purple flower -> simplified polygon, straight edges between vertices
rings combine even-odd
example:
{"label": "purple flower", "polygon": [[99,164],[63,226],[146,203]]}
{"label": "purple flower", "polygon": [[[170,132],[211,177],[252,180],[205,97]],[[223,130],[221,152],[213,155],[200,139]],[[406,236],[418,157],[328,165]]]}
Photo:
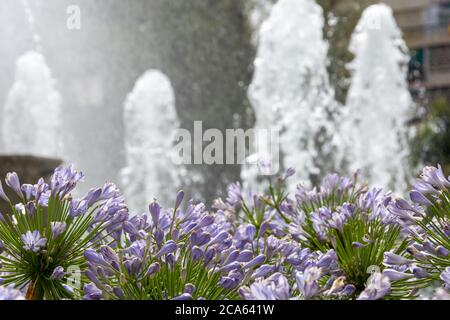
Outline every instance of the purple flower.
{"label": "purple flower", "polygon": [[40,178],[35,186],[35,200],[39,206],[41,206],[45,207],[48,205],[48,201],[51,194],[51,189],[50,191],[48,184],[42,179],[44,178]]}
{"label": "purple flower", "polygon": [[21,189],[21,186],[19,178],[16,172],[11,172],[7,173],[5,181],[7,186],[13,190],[20,198],[24,198],[24,196]]}
{"label": "purple flower", "polygon": [[0,300],[25,300],[25,298],[22,292],[18,290],[11,287],[4,287],[0,286]]}
{"label": "purple flower", "polygon": [[245,228],[245,233],[249,241],[253,240],[256,234],[256,227],[254,225],[250,224]]}
{"label": "purple flower", "polygon": [[291,167],[287,169],[284,174],[283,179],[284,180],[285,180],[290,177],[295,175],[296,172],[294,168]]}
{"label": "purple flower", "polygon": [[414,275],[417,279],[423,279],[431,276],[425,269],[418,267],[413,267],[412,271]]}
{"label": "purple flower", "polygon": [[377,300],[383,298],[391,292],[391,287],[389,279],[387,276],[377,272],[372,275],[369,279],[365,289],[358,298],[358,300]]}
{"label": "purple flower", "polygon": [[249,287],[251,288],[241,288],[239,292],[242,297],[247,300],[288,300],[290,297],[290,289],[288,281],[284,275],[277,273],[270,277],[265,280],[258,280]]}
{"label": "purple flower", "polygon": [[177,194],[176,198],[175,207],[175,208],[179,208],[182,202],[185,195],[184,191],[180,190]]}
{"label": "purple flower", "polygon": [[237,279],[231,277],[225,276],[220,279],[219,284],[222,287],[228,290],[232,289],[236,287],[238,283]]}
{"label": "purple flower", "polygon": [[103,191],[101,188],[97,188],[95,189],[91,189],[88,193],[82,200],[84,200],[88,207],[94,204],[98,201],[99,201],[102,195]]}
{"label": "purple flower", "polygon": [[33,216],[36,212],[36,208],[37,210],[35,203],[32,201],[31,201],[27,203],[24,208],[25,208],[27,213],[31,216]]}
{"label": "purple flower", "polygon": [[412,190],[410,193],[410,199],[414,202],[418,204],[427,206],[431,206],[433,205],[431,201],[420,192],[416,190]]}
{"label": "purple flower", "polygon": [[103,186],[102,191],[100,196],[97,200],[97,201],[108,200],[106,199],[116,198],[120,197],[120,191],[114,183],[107,183]]}
{"label": "purple flower", "polygon": [[198,231],[193,233],[192,234],[190,240],[192,244],[193,245],[202,246],[210,242],[211,238],[210,234],[206,232]]}
{"label": "purple flower", "polygon": [[74,217],[77,217],[84,214],[88,209],[88,207],[89,203],[85,200],[81,199],[75,199],[71,201],[69,208],[70,215]]}
{"label": "purple flower", "polygon": [[90,248],[89,248],[85,251],[84,255],[85,259],[89,262],[93,263],[95,265],[102,265],[108,267],[109,267],[109,265],[103,257],[94,250]]}
{"label": "purple flower", "polygon": [[317,267],[307,267],[304,272],[297,272],[295,276],[298,288],[301,293],[305,299],[310,299],[319,293],[320,288],[318,282],[318,281],[322,276],[322,270]]}
{"label": "purple flower", "polygon": [[123,230],[131,235],[137,236],[138,237],[140,236],[139,231],[134,225],[135,224],[130,223],[129,221],[125,221],[123,224]]}
{"label": "purple flower", "polygon": [[254,279],[262,277],[264,277],[275,270],[275,266],[265,264],[260,267],[253,272],[252,277]]}
{"label": "purple flower", "polygon": [[201,259],[202,258],[204,253],[202,249],[200,247],[196,246],[195,245],[192,249],[192,251],[191,256],[193,261],[197,261]]}
{"label": "purple flower", "polygon": [[344,288],[345,284],[345,276],[340,276],[334,280],[330,289],[328,291],[327,289],[326,295],[334,295],[339,293]]}
{"label": "purple flower", "polygon": [[356,289],[355,285],[349,284],[345,286],[339,293],[340,296],[351,296],[355,293]]}
{"label": "purple flower", "polygon": [[191,294],[187,293],[184,293],[180,295],[171,299],[172,300],[182,300],[180,301],[187,300],[192,300],[193,298]]}
{"label": "purple flower", "polygon": [[365,247],[366,245],[363,244],[359,242],[352,242],[352,247],[357,249]]}
{"label": "purple flower", "polygon": [[158,272],[160,268],[160,264],[157,262],[155,262],[151,264],[147,270],[145,277],[149,277],[153,275]]}
{"label": "purple flower", "polygon": [[214,248],[209,248],[206,252],[204,256],[204,261],[205,265],[208,265],[211,261],[216,255],[217,254],[217,250]]}
{"label": "purple flower", "polygon": [[338,230],[338,231],[342,232],[344,224],[345,224],[346,220],[345,216],[344,216],[337,212],[333,212],[331,217],[332,218],[327,221],[330,227],[331,227]]}
{"label": "purple flower", "polygon": [[55,239],[61,235],[66,230],[66,226],[67,226],[65,222],[51,222],[51,226],[52,234],[53,239]]}
{"label": "purple flower", "polygon": [[107,262],[119,262],[119,259],[117,254],[111,247],[107,246],[102,246],[99,251],[103,257]]}
{"label": "purple flower", "polygon": [[225,241],[229,237],[229,233],[226,231],[220,231],[214,238],[213,237],[209,243],[209,245],[213,245],[217,243],[221,243]]}
{"label": "purple flower", "polygon": [[122,288],[120,287],[114,287],[113,290],[113,292],[118,299],[125,299],[126,297],[124,292]]}
{"label": "purple flower", "polygon": [[230,184],[227,189],[228,193],[226,200],[226,202],[233,206],[235,206],[240,203],[240,202],[242,199],[242,194],[241,187],[239,183],[232,183],[234,184]]}
{"label": "purple flower", "polygon": [[440,190],[444,190],[445,188],[450,187],[450,182],[445,178],[444,174],[440,165],[438,165],[438,168],[434,167],[428,166],[424,168],[420,177],[423,181]]}
{"label": "purple flower", "polygon": [[194,285],[190,283],[189,283],[185,285],[184,289],[184,293],[187,293],[193,295],[196,289],[195,285]]}
{"label": "purple flower", "polygon": [[172,240],[170,240],[166,242],[166,243],[159,251],[156,256],[156,257],[160,257],[174,252],[177,250],[177,244]]}
{"label": "purple flower", "polygon": [[220,270],[223,273],[227,273],[233,270],[240,269],[241,266],[239,262],[235,261],[233,262],[228,264],[221,267]]}
{"label": "purple flower", "polygon": [[28,201],[30,201],[32,197],[36,194],[36,190],[35,186],[34,186],[30,184],[23,184],[21,187],[22,190],[25,195],[25,199]]}
{"label": "purple flower", "polygon": [[244,265],[243,269],[248,269],[253,268],[263,263],[266,259],[265,255],[261,254],[259,255]]}
{"label": "purple flower", "polygon": [[388,268],[389,269],[385,269],[382,273],[383,275],[388,277],[390,281],[398,281],[411,278],[415,276],[414,275],[398,271],[397,270]]}
{"label": "purple flower", "polygon": [[214,223],[215,219],[215,217],[211,215],[205,215],[207,216],[203,216],[196,227],[196,229],[204,228]]}
{"label": "purple flower", "polygon": [[84,285],[84,297],[82,297],[86,300],[100,300],[102,297],[102,291],[96,287],[96,285],[92,283],[91,283]]}
{"label": "purple flower", "polygon": [[64,278],[65,274],[63,267],[59,266],[55,268],[50,278],[52,280],[62,280]]}
{"label": "purple flower", "polygon": [[406,222],[415,224],[417,221],[421,221],[425,215],[425,213],[418,210],[420,209],[413,207],[404,200],[402,199],[397,199],[394,201],[389,206],[389,210],[393,215]]}
{"label": "purple flower", "polygon": [[152,219],[154,226],[158,226],[160,216],[161,212],[161,208],[157,202],[155,201],[150,204],[149,209]]}
{"label": "purple flower", "polygon": [[0,198],[7,202],[10,202],[10,199],[9,199],[4,191],[1,181],[0,182]]}
{"label": "purple flower", "polygon": [[384,255],[384,263],[387,265],[407,265],[412,263],[412,261],[406,258],[399,255],[395,254],[391,252],[385,252]]}
{"label": "purple flower", "polygon": [[228,264],[232,262],[236,261],[240,254],[240,251],[237,249],[234,250],[230,252],[228,256],[224,263],[224,264]]}
{"label": "purple flower", "polygon": [[441,273],[440,278],[443,282],[444,280],[445,285],[449,288],[450,288],[450,267],[448,267]]}
{"label": "purple flower", "polygon": [[438,246],[437,248],[436,246],[436,252],[437,256],[442,257],[448,257],[450,255],[450,251],[442,246]]}
{"label": "purple flower", "polygon": [[50,184],[50,188],[53,194],[58,195],[60,199],[64,198],[67,195],[75,188],[77,183],[82,180],[84,176],[82,173],[75,170],[73,165],[67,167],[61,166],[55,169],[54,173],[51,178]]}
{"label": "purple flower", "polygon": [[253,252],[249,250],[243,250],[242,252],[241,250],[239,257],[238,256],[237,261],[242,262],[247,262],[251,260],[253,256]]}
{"label": "purple flower", "polygon": [[20,236],[24,244],[24,249],[30,251],[35,252],[35,253],[39,252],[45,247],[47,243],[47,239],[41,236],[39,231],[36,230],[32,232],[31,231],[27,231],[24,235]]}

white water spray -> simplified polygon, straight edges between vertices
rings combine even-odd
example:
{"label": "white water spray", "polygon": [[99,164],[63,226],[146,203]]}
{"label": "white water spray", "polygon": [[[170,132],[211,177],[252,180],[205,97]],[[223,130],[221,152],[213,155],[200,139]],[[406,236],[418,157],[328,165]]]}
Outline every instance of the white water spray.
{"label": "white water spray", "polygon": [[[325,170],[334,170],[332,156],[336,141],[334,123],[332,118],[337,108],[333,92],[330,86],[326,69],[327,53],[328,48],[322,33],[324,22],[322,8],[313,0],[280,0],[273,7],[269,17],[261,27],[253,80],[250,86],[248,94],[256,114],[256,129],[276,129],[280,131],[281,150],[283,161],[282,168],[294,167],[297,173],[296,177],[289,179],[295,184],[301,182],[308,183],[312,177],[321,175]],[[254,170],[244,168],[242,175],[244,185],[256,187]]]}
{"label": "white water spray", "polygon": [[175,165],[171,158],[170,152],[173,148],[174,136],[179,125],[175,108],[175,95],[169,79],[162,72],[155,70],[149,70],[138,79],[132,92],[128,95],[124,107],[126,167],[122,170],[121,179],[124,186],[129,205],[133,213],[138,214],[148,210],[149,201],[155,196],[164,204],[172,203],[175,195],[180,185],[180,174],[181,166]]}
{"label": "white water spray", "polygon": [[410,173],[408,162],[409,149],[407,139],[407,125],[408,115],[412,110],[412,101],[406,80],[408,59],[407,48],[402,38],[401,30],[397,27],[391,8],[383,4],[378,4],[369,7],[364,11],[351,39],[350,50],[356,57],[350,66],[353,76],[347,99],[347,107],[343,118],[342,133],[347,146],[343,153],[349,165],[350,170],[361,169],[364,176],[368,178],[370,183],[384,187],[389,187],[398,192],[406,190],[406,178]]}
{"label": "white water spray", "polygon": [[61,116],[61,98],[55,87],[55,82],[47,65],[43,55],[34,51],[30,51],[19,57],[16,62],[15,81],[8,94],[2,117],[2,133],[4,150],[6,154],[33,155],[47,157],[61,157],[61,126],[60,122]]}
{"label": "white water spray", "polygon": [[21,4],[23,8],[32,37],[36,51],[40,52],[42,51],[41,42],[41,38],[37,30],[35,22],[35,18],[31,7],[29,4],[28,0],[21,0]]}

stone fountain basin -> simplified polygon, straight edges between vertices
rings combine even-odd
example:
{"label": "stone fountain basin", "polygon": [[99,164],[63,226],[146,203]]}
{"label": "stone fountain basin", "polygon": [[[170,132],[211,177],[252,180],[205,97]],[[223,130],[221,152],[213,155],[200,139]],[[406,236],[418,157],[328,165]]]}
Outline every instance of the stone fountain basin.
{"label": "stone fountain basin", "polygon": [[[18,175],[22,184],[24,183],[35,184],[42,176],[47,182],[55,168],[62,164],[62,160],[58,159],[39,157],[28,155],[0,155],[0,178],[2,181],[5,191],[13,202],[18,200],[16,196],[5,186],[4,179],[8,172],[16,172]],[[8,207],[4,201],[0,199],[0,212],[8,209]]]}

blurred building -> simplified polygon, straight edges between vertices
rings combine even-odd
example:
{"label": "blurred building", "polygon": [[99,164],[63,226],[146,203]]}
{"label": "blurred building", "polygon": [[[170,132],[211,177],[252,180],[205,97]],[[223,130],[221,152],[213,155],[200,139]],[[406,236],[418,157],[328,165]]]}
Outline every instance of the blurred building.
{"label": "blurred building", "polygon": [[416,84],[414,87],[417,88],[417,83],[426,88],[428,93],[432,99],[440,96],[445,96],[450,102],[450,0],[385,0],[384,2],[391,6],[394,10],[397,22],[401,28],[404,34],[404,38],[411,51],[412,58],[410,65],[410,80]]}

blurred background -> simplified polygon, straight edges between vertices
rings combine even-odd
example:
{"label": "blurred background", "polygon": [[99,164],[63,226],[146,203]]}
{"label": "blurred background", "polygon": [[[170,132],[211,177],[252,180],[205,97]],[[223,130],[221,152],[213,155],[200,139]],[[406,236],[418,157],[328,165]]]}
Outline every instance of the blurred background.
{"label": "blurred background", "polygon": [[[5,130],[0,130],[0,174],[16,168],[6,157],[15,153],[34,155],[26,151],[10,152],[7,143],[22,133],[16,121],[7,121],[7,109],[22,103],[25,110],[27,98],[11,99],[14,84],[20,82],[19,58],[29,51],[37,52],[45,59],[44,78],[34,81],[39,84],[51,79],[47,89],[56,95],[49,101],[60,107],[60,126],[55,131],[62,142],[54,156],[67,163],[73,163],[86,174],[85,191],[108,180],[124,186],[121,172],[130,164],[127,158],[127,124],[124,117],[124,106],[137,81],[147,70],[157,69],[167,76],[173,89],[178,126],[192,131],[194,120],[202,120],[204,129],[252,128],[257,121],[257,106],[248,99],[248,90],[254,76],[256,58],[263,38],[261,28],[277,4],[276,0],[77,0],[0,0],[0,112]],[[408,48],[408,64],[404,76],[413,99],[407,121],[410,175],[414,178],[420,165],[441,163],[450,175],[450,1],[422,0],[385,0],[386,4],[392,8],[397,25]],[[365,8],[380,1],[324,0],[298,1],[321,9],[323,42],[326,46],[326,69],[332,94],[338,105],[345,105],[352,80],[352,70],[348,65],[356,58],[348,47]],[[240,180],[241,165],[191,165],[184,168],[182,185],[188,186],[193,196],[208,202],[223,193],[229,183]],[[80,28],[68,29],[67,21],[76,11],[66,11],[73,5],[80,10]],[[155,134],[150,120],[147,126],[141,124],[136,127],[144,136],[147,127],[150,136]],[[42,166],[48,174],[48,163],[29,158],[32,166]],[[38,117],[46,122],[51,115],[44,111]],[[149,117],[156,123],[161,120],[156,113]],[[314,179],[322,177],[326,172],[321,169]],[[147,200],[159,196],[146,192]],[[146,182],[165,188],[153,179]]]}

